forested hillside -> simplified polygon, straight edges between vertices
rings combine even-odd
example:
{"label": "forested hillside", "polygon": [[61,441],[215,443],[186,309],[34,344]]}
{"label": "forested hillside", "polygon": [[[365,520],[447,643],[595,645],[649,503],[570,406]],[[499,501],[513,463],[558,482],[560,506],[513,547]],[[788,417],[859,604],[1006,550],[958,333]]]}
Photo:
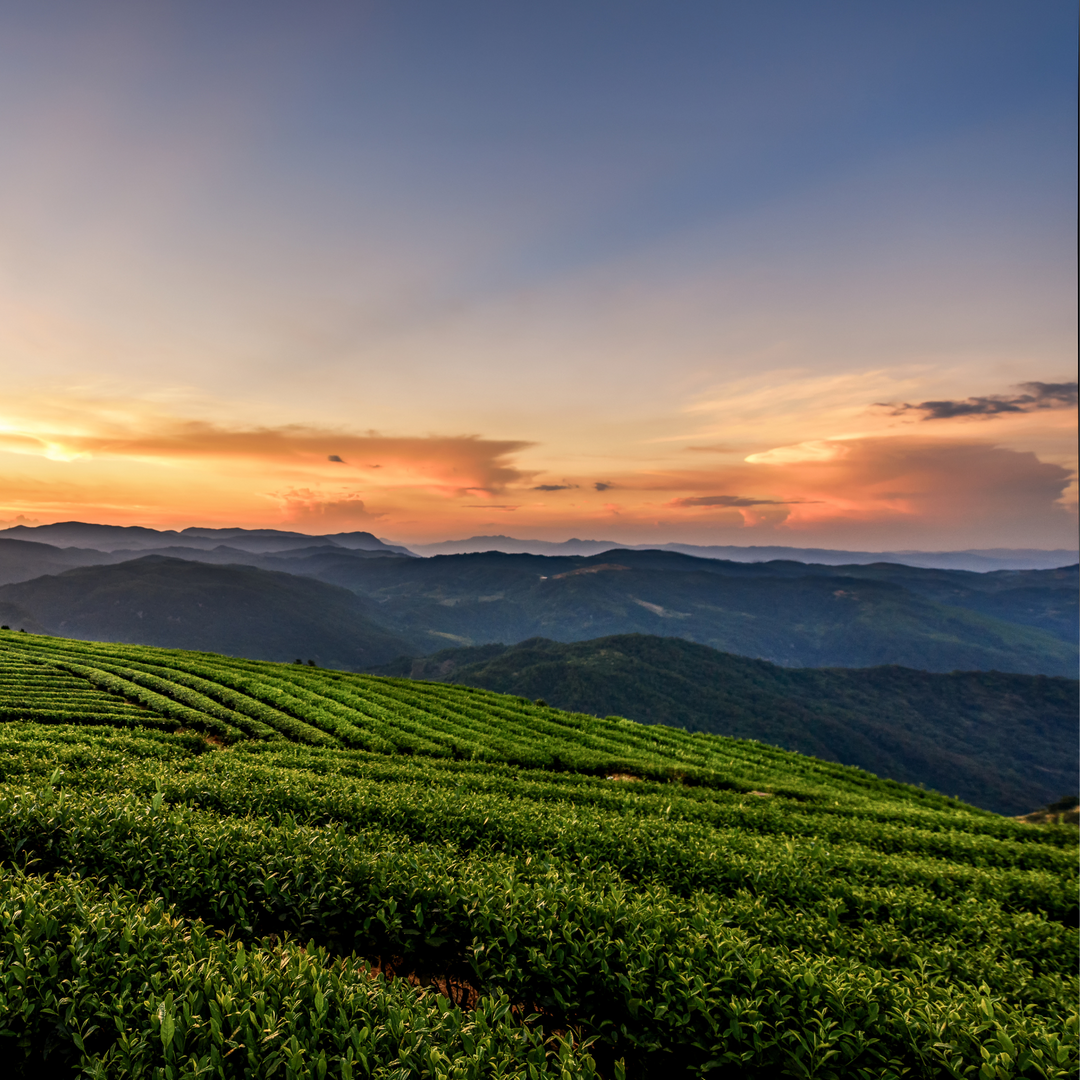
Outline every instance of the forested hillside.
{"label": "forested hillside", "polygon": [[242,566],[217,566],[156,556],[147,556],[110,566],[83,567],[0,588],[0,615],[9,626],[91,639],[209,650],[271,660],[312,659],[323,665],[356,669],[388,660],[416,646],[415,638],[393,634],[372,619],[374,605],[342,588],[303,577]]}
{"label": "forested hillside", "polygon": [[[358,560],[332,553],[312,560],[307,569],[321,579],[345,586],[378,604],[379,619],[400,634],[426,638],[430,647],[512,643],[539,636],[566,642],[632,632],[681,637],[718,649],[796,667],[901,665],[933,671],[998,670],[1075,677],[1077,669],[1076,631],[1076,570],[1017,572],[1020,576],[920,570],[883,564],[869,567],[811,567],[798,563],[735,564],[659,551],[616,551],[593,557],[561,558],[493,553],[413,559]],[[996,605],[993,616],[978,608]]]}
{"label": "forested hillside", "polygon": [[682,639],[624,635],[567,644],[537,638],[511,646],[494,645],[444,650],[424,658],[402,658],[374,670],[379,673],[470,685],[545,701],[560,708],[602,716],[616,714],[640,721],[760,741],[941,790],[1001,813],[1018,814],[1080,789],[1080,736],[1077,726],[1080,686],[1076,680],[986,672],[935,674],[895,666],[863,669],[792,669],[717,651]]}
{"label": "forested hillside", "polygon": [[[539,636],[567,642],[630,632],[675,636],[726,651],[794,667],[902,665],[931,671],[994,670],[1075,677],[1077,668],[1077,570],[976,573],[919,570],[903,566],[816,567],[795,563],[742,564],[655,551],[622,551],[591,558],[490,554],[413,558],[385,550],[345,550],[338,545],[246,554],[218,546],[177,559],[154,554],[107,565],[86,566],[0,586],[0,623],[86,638],[219,651],[258,659],[310,658],[323,665],[360,669],[403,655],[424,655],[452,645],[511,644]],[[28,565],[22,552],[12,573],[24,577]]]}

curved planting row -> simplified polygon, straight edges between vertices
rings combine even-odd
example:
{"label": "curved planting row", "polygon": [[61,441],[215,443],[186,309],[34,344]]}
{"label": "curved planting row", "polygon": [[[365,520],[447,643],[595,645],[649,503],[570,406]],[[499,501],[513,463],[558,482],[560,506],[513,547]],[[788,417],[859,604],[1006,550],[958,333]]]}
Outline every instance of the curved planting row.
{"label": "curved planting row", "polygon": [[6,635],[0,642],[3,653],[49,669],[52,678],[77,677],[137,714],[214,736],[227,743],[249,738],[261,740],[284,738],[294,742],[440,757],[512,762],[531,767],[559,767],[597,773],[625,771],[708,770],[715,751],[709,738],[622,722],[567,714],[512,697],[458,687],[441,687],[333,672],[312,672],[290,666],[132,646],[110,646],[28,635]]}
{"label": "curved planting row", "polygon": [[24,720],[40,723],[79,723],[174,728],[160,713],[76,671],[65,670],[41,661],[36,657],[22,655],[12,650],[2,650],[0,654],[0,719],[8,721]]}
{"label": "curved planting row", "polygon": [[[530,768],[554,768],[601,775],[620,774],[671,778],[748,791],[765,784],[769,791],[810,796],[822,783],[866,790],[874,798],[882,783],[877,778],[825,762],[796,758],[772,747],[622,720],[567,713],[515,697],[467,687],[414,682],[140,646],[108,645],[32,635],[0,634],[0,655],[6,663],[34,667],[55,689],[55,698],[31,703],[25,686],[14,695],[0,681],[0,718],[140,723],[168,730],[171,723],[228,744],[251,739],[452,759],[511,763]],[[922,797],[928,806],[956,805],[928,793]]]}
{"label": "curved planting row", "polygon": [[[13,663],[39,663],[56,678],[76,675],[114,701],[118,723],[123,715],[168,729],[170,722],[227,743],[250,739],[354,748],[374,752],[510,763],[533,768],[555,768],[602,775],[617,774],[678,778],[692,783],[808,795],[823,784],[864,791],[876,800],[883,782],[858,770],[789,754],[769,746],[621,720],[566,713],[516,697],[468,687],[414,682],[148,647],[101,644],[40,636],[0,633],[0,654]],[[48,719],[44,713],[14,712],[3,713],[9,702],[0,683],[0,718]],[[956,802],[926,792],[920,797],[927,807],[956,806]],[[73,721],[82,715],[68,710]]]}
{"label": "curved planting row", "polygon": [[873,805],[861,787],[822,789],[810,800],[654,782],[616,783],[588,775],[248,738],[221,752],[151,732],[0,725],[0,861],[7,871],[0,901],[0,1010],[30,1076],[46,1050],[89,1075],[186,1075],[331,1077],[592,1077],[793,1076],[923,1080],[984,1076],[1062,1080],[1076,1071],[1076,833],[939,807],[883,784]]}

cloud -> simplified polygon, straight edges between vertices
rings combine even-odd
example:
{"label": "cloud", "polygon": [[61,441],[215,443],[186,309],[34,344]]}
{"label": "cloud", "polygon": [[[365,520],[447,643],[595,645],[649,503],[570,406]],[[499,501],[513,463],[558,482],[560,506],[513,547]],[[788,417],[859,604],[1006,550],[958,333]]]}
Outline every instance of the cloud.
{"label": "cloud", "polygon": [[787,500],[759,499],[725,495],[690,497],[675,499],[666,505],[673,507],[680,507],[684,508],[697,506],[735,508],[765,505],[773,506],[788,505],[805,502],[801,499]]}
{"label": "cloud", "polygon": [[747,456],[744,461],[753,464],[788,465],[809,462],[824,462],[833,461],[846,455],[849,451],[846,440],[816,440],[787,446],[783,446]]}
{"label": "cloud", "polygon": [[317,526],[327,532],[334,527],[344,528],[361,523],[375,521],[385,515],[369,512],[359,494],[354,492],[341,492],[331,495],[308,488],[294,488],[279,492],[271,493],[271,497],[279,501],[283,508],[286,521],[299,525]]}
{"label": "cloud", "polygon": [[1008,413],[1026,413],[1041,409],[1076,407],[1078,400],[1078,386],[1077,382],[1063,383],[1024,382],[1015,388],[1022,392],[1011,396],[999,395],[972,397],[962,400],[925,401],[918,404],[904,403],[900,404],[876,403],[880,407],[890,408],[892,415],[901,415],[909,413],[922,413],[921,420],[951,419],[961,417],[975,417],[990,418]]}
{"label": "cloud", "polygon": [[244,428],[168,415],[145,402],[88,401],[69,396],[18,414],[17,406],[8,402],[0,412],[0,450],[66,461],[81,459],[110,459],[177,464],[215,461],[317,475],[319,470],[356,460],[366,461],[369,469],[379,469],[379,485],[426,488],[450,496],[480,489],[495,493],[530,480],[532,475],[516,467],[511,458],[533,444],[524,441],[491,439],[476,435],[396,436],[298,424]]}
{"label": "cloud", "polygon": [[979,440],[921,434],[927,429],[920,424],[919,434],[852,437],[779,448],[711,468],[656,470],[614,477],[624,494],[622,520],[642,532],[662,527],[667,535],[697,535],[695,542],[716,542],[721,535],[736,543],[825,543],[845,547],[865,545],[884,550],[905,547],[1067,546],[1076,521],[1065,501],[1072,471],[1064,464],[1040,460],[1035,453],[1010,449]]}
{"label": "cloud", "polygon": [[[0,511],[4,518],[123,520],[135,524],[275,524],[281,520],[312,533],[379,526],[382,534],[434,538],[477,524],[467,509],[484,509],[545,536],[590,535],[618,512],[619,539],[685,538],[708,543],[728,534],[733,542],[805,542],[811,536],[836,546],[1059,546],[1073,519],[1063,511],[1070,462],[978,440],[988,428],[963,419],[952,424],[924,424],[912,405],[909,424],[889,420],[886,434],[859,433],[824,439],[791,426],[769,443],[761,430],[746,457],[680,453],[657,462],[635,458],[602,482],[542,460],[532,472],[518,464],[528,443],[473,435],[394,435],[317,425],[250,426],[189,417],[178,404],[57,394],[28,404],[6,394],[0,402]],[[1020,385],[1008,400],[1056,431],[1072,420],[1062,405],[1076,390],[1070,383]],[[588,493],[607,493],[619,490],[619,503],[602,505]],[[558,500],[535,495],[581,489]],[[521,506],[498,501],[521,497]]]}
{"label": "cloud", "polygon": [[979,441],[951,441],[914,437],[848,439],[837,445],[844,452],[793,460],[760,455],[750,467],[763,473],[755,484],[757,488],[799,492],[799,500],[790,506],[789,526],[862,521],[886,527],[925,529],[943,528],[965,534],[978,547],[980,535],[1000,537],[1010,530],[1019,535],[1040,536],[1066,527],[1059,502],[1070,481],[1070,470],[1059,464],[1042,461],[1033,453],[1014,450]]}

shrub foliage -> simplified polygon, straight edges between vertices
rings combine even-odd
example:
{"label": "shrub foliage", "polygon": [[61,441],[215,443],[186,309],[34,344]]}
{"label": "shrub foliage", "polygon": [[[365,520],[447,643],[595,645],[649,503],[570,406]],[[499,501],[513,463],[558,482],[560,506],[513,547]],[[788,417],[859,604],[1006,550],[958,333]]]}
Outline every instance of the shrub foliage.
{"label": "shrub foliage", "polygon": [[18,1074],[112,1077],[593,1077],[711,1076],[1064,1078],[1076,1074],[1076,829],[1022,824],[866,773],[748,742],[576,715],[488,691],[163,650],[4,634],[0,645],[0,845],[0,1051]]}

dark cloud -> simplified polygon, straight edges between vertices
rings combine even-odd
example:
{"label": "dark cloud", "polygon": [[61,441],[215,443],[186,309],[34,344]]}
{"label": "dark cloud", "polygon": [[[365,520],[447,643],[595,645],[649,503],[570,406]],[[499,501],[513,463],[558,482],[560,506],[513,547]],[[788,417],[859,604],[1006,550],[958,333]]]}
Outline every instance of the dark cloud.
{"label": "dark cloud", "polygon": [[1078,399],[1078,386],[1076,382],[1060,383],[1026,382],[1015,387],[1022,392],[1012,395],[994,395],[982,397],[973,397],[960,401],[927,401],[917,404],[905,403],[898,405],[887,403],[877,403],[891,409],[894,416],[909,413],[922,413],[922,420],[944,419],[968,416],[991,417],[1009,413],[1024,413],[1042,409],[1076,407]]}
{"label": "dark cloud", "polygon": [[607,482],[596,482],[593,486],[596,491],[600,492],[608,490],[615,486],[614,484]]}
{"label": "dark cloud", "polygon": [[331,462],[340,463],[345,463],[343,459],[339,455],[333,454],[328,456],[328,460]]}
{"label": "dark cloud", "polygon": [[575,484],[564,484],[560,485],[552,484],[544,484],[533,487],[532,490],[549,492],[574,489],[579,486]]}
{"label": "dark cloud", "polygon": [[716,506],[732,508],[766,505],[789,505],[804,500],[781,500],[759,499],[726,495],[718,495],[714,496],[690,497],[673,500],[669,505],[680,507],[705,506]]}

